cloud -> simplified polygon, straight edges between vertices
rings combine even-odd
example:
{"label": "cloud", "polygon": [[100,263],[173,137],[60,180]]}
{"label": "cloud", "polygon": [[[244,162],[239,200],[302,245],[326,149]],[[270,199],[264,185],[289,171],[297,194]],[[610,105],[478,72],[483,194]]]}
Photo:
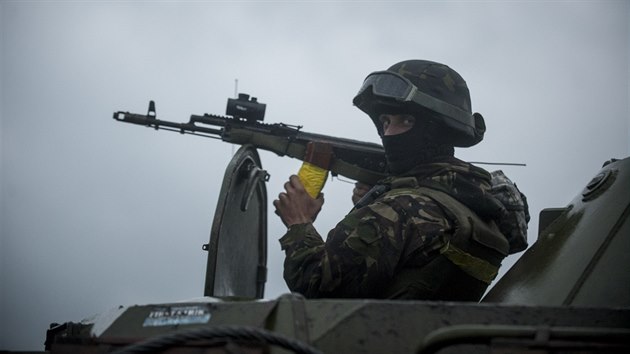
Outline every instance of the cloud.
{"label": "cloud", "polygon": [[[371,122],[350,103],[365,76],[403,59],[422,58],[444,62],[462,74],[471,88],[473,108],[485,115],[489,129],[485,141],[471,149],[458,149],[457,155],[468,160],[525,162],[527,168],[503,168],[528,196],[534,217],[543,207],[566,205],[608,158],[629,155],[628,73],[628,2],[338,2],[259,3],[195,2],[50,2],[0,2],[1,61],[1,162],[0,317],[12,325],[0,334],[0,349],[40,350],[49,322],[77,321],[119,305],[181,300],[202,295],[206,256],[200,246],[207,241],[221,180],[233,148],[219,141],[170,133],[115,122],[111,117],[114,111],[144,112],[150,99],[156,100],[158,118],[186,122],[190,114],[224,113],[226,98],[234,95],[234,81],[238,79],[239,90],[259,97],[268,106],[266,121],[302,125],[306,131],[379,142]],[[324,189],[327,201],[316,225],[323,235],[350,209],[351,184],[333,180]],[[269,299],[288,291],[281,277],[282,257],[277,240],[285,230],[269,205]],[[272,175],[267,187],[271,204],[289,174],[297,172],[301,162],[261,152],[263,166]],[[537,217],[531,226],[530,243],[536,239]]]}

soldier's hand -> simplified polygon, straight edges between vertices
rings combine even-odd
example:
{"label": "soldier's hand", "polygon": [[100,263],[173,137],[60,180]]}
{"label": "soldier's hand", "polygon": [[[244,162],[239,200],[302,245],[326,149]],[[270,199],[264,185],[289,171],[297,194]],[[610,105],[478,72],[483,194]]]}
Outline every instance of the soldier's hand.
{"label": "soldier's hand", "polygon": [[276,208],[275,212],[281,219],[285,226],[289,227],[296,224],[300,224],[314,222],[324,202],[323,193],[320,193],[317,199],[314,199],[307,193],[298,176],[292,175],[284,185],[285,191],[279,194],[278,199],[274,200],[273,204]]}
{"label": "soldier's hand", "polygon": [[357,203],[372,187],[373,186],[360,182],[356,182],[353,190],[352,199],[353,204],[357,204]]}

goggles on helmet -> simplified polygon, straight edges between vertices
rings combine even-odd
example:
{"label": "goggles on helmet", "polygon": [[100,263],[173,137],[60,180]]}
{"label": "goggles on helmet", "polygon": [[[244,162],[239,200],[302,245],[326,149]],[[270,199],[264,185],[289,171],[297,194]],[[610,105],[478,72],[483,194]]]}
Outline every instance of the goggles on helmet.
{"label": "goggles on helmet", "polygon": [[[401,103],[413,102],[430,110],[453,119],[465,125],[474,127],[474,119],[472,114],[446,102],[435,98],[421,91],[408,79],[397,73],[389,71],[377,71],[368,75],[353,101],[356,106],[365,111],[366,105],[380,99],[390,100],[394,100]],[[370,93],[370,87],[373,98],[367,100],[367,95]]]}

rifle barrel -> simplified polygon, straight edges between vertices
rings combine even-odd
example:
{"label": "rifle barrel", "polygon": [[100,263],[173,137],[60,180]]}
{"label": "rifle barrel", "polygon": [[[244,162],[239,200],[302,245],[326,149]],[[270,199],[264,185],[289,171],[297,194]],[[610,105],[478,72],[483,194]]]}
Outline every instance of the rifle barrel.
{"label": "rifle barrel", "polygon": [[156,130],[165,127],[173,128],[181,133],[193,133],[200,132],[220,136],[223,134],[223,129],[217,129],[199,126],[195,124],[193,120],[187,123],[179,123],[156,119],[154,116],[137,114],[119,111],[114,113],[113,118],[119,121],[156,128]]}

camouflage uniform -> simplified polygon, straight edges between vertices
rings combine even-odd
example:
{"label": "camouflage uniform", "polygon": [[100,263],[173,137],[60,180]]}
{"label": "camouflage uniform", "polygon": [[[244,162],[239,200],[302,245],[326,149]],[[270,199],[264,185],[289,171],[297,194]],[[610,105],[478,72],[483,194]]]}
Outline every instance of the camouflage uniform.
{"label": "camouflage uniform", "polygon": [[[353,210],[330,232],[325,243],[311,223],[292,226],[280,240],[282,248],[286,253],[284,277],[290,289],[311,298],[333,297],[342,298],[386,298],[475,301],[479,299],[496,274],[501,261],[507,254],[507,241],[496,230],[494,221],[499,223],[504,211],[501,203],[490,195],[490,173],[452,157],[443,162],[424,164],[406,174],[423,186],[442,191],[455,198],[455,203],[474,210],[477,222],[474,230],[479,234],[480,226],[488,227],[506,244],[494,249],[471,242],[472,231],[456,232],[464,226],[447,206],[420,189],[399,182],[406,177],[391,177],[382,182],[392,188],[365,207]],[[462,209],[456,206],[450,209]]]}
{"label": "camouflage uniform", "polygon": [[[368,203],[360,203],[329,234],[325,243],[311,224],[293,225],[279,242],[286,253],[284,277],[290,289],[310,297],[353,297],[474,301],[479,299],[497,274],[501,262],[509,252],[517,252],[526,247],[527,209],[525,198],[511,182],[501,174],[491,176],[488,172],[454,158],[454,147],[470,147],[482,141],[486,129],[483,115],[472,112],[469,90],[463,78],[449,66],[426,60],[408,60],[395,64],[384,71],[373,72],[367,76],[352,103],[371,118],[382,140],[388,171],[392,176],[373,188],[367,195],[385,192]],[[412,126],[392,132],[386,131],[383,118],[410,115],[415,118]]]}

